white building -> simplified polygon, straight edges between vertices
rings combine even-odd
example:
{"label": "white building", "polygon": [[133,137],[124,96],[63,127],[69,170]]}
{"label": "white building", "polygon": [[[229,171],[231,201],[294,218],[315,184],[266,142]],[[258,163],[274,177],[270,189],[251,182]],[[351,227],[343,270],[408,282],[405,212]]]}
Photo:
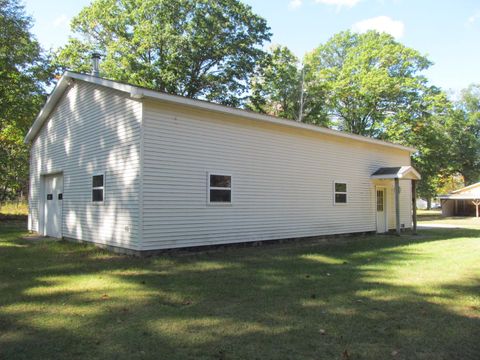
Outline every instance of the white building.
{"label": "white building", "polygon": [[29,229],[44,235],[81,240],[120,249],[138,251],[362,232],[385,232],[390,229],[410,228],[412,224],[412,182],[398,179],[419,179],[419,175],[410,165],[410,155],[415,149],[337,131],[145,89],[89,75],[67,72],[62,77],[35,121],[26,138],[31,144]]}

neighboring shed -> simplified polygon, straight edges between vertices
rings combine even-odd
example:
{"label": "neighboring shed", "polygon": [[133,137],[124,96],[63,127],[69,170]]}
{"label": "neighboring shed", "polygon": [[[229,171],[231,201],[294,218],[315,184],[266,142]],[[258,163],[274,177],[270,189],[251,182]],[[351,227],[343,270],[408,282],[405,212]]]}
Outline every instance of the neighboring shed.
{"label": "neighboring shed", "polygon": [[443,195],[439,197],[441,201],[442,215],[445,216],[479,216],[478,211],[478,207],[480,203],[480,182],[457,190],[447,195]]}
{"label": "neighboring shed", "polygon": [[197,100],[162,93],[89,75],[65,72],[26,137],[26,141],[31,143],[29,229],[44,235],[87,241],[115,248],[141,251],[337,234],[376,232],[412,227],[412,184],[421,177],[410,165],[410,156],[414,149],[373,139]]}

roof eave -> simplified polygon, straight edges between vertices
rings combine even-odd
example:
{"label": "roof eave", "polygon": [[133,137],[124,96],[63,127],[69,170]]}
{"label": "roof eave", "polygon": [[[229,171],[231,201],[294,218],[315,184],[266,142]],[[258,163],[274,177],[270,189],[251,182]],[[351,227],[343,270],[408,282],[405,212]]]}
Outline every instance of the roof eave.
{"label": "roof eave", "polygon": [[[375,174],[371,175],[371,179],[377,179],[382,180],[392,179],[415,180],[421,180],[421,176],[416,169],[412,166],[401,166],[399,171],[395,173],[385,174]],[[382,168],[380,169],[384,169],[386,168]]]}
{"label": "roof eave", "polygon": [[187,106],[241,117],[253,120],[262,121],[284,126],[303,129],[329,135],[387,147],[394,148],[412,153],[418,151],[414,148],[387,142],[362,136],[325,128],[317,126],[248,111],[241,109],[233,108],[205,101],[167,94],[152,90],[101,78],[91,75],[67,71],[62,76],[37,117],[25,138],[26,143],[32,141],[50,114],[68,86],[71,79],[76,79],[92,83],[128,93],[135,99],[149,98]]}

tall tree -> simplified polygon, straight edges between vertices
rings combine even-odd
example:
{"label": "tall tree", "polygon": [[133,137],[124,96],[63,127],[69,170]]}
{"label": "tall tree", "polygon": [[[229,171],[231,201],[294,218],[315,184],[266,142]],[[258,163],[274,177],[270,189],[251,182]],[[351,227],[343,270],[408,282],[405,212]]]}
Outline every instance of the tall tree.
{"label": "tall tree", "polygon": [[299,71],[299,59],[286,47],[278,45],[270,48],[268,54],[260,63],[257,69],[256,75],[252,79],[250,100],[248,106],[252,110],[289,119],[298,119],[299,103],[301,87],[301,75]]}
{"label": "tall tree", "polygon": [[466,185],[480,181],[480,85],[476,84],[472,84],[468,88],[463,90],[461,95],[461,99],[457,102],[455,111],[452,112],[452,116],[449,125],[449,131],[453,144],[452,148],[453,152],[452,157],[452,170],[462,174]]}
{"label": "tall tree", "polygon": [[331,39],[308,54],[305,59],[309,75],[307,92],[323,100],[323,104],[330,118],[337,128],[357,134],[375,137],[385,137],[385,124],[401,118],[415,110],[415,105],[422,102],[427,79],[420,73],[431,65],[427,58],[421,55],[415,50],[407,47],[398,42],[389,34],[372,31],[362,34],[345,31],[334,35]]}
{"label": "tall tree", "polygon": [[247,87],[249,77],[253,73],[255,65],[263,56],[262,44],[270,39],[271,34],[265,20],[252,12],[251,7],[237,0],[175,0],[94,0],[91,4],[83,9],[72,21],[72,29],[76,36],[70,39],[68,44],[59,51],[56,62],[63,67],[78,71],[88,71],[90,53],[97,50],[105,55],[101,65],[101,75],[106,77],[192,98],[201,98],[226,104],[239,105]]}
{"label": "tall tree", "polygon": [[20,190],[26,188],[28,176],[28,147],[23,144],[23,139],[33,119],[45,98],[44,86],[49,80],[48,59],[44,56],[38,43],[31,33],[32,19],[25,14],[23,6],[14,0],[0,0],[0,156],[0,201],[16,195]]}
{"label": "tall tree", "polygon": [[319,125],[327,125],[328,119],[324,110],[323,102],[318,93],[312,96],[306,91],[307,83],[310,79],[303,65],[295,55],[285,46],[276,45],[271,48],[267,56],[262,60],[257,69],[256,75],[252,80],[250,100],[248,106],[253,110],[293,120],[298,120]]}

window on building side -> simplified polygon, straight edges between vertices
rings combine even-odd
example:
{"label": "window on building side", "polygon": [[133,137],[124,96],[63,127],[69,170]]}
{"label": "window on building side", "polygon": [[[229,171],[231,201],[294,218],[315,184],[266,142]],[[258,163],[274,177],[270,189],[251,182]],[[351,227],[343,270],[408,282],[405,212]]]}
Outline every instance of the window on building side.
{"label": "window on building side", "polygon": [[92,202],[103,202],[104,200],[104,189],[105,191],[104,182],[104,176],[105,175],[102,174],[98,175],[94,175],[92,178]]}
{"label": "window on building side", "polygon": [[347,183],[338,182],[334,182],[334,203],[337,204],[346,204],[347,202]]}
{"label": "window on building side", "polygon": [[209,203],[231,203],[232,199],[232,178],[230,175],[226,175],[210,173],[208,176],[208,197]]}

